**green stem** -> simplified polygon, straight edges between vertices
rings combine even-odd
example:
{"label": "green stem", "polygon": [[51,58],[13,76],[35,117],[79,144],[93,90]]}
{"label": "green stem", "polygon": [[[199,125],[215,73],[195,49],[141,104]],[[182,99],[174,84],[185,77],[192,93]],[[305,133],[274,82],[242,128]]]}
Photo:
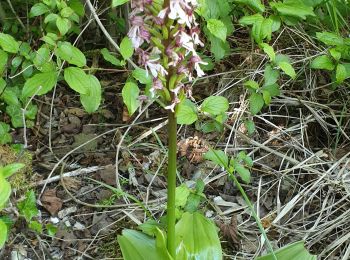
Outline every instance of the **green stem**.
{"label": "green stem", "polygon": [[272,255],[275,260],[277,260],[277,258],[275,254],[272,246],[268,238],[264,228],[261,223],[260,219],[257,215],[254,208],[253,204],[250,201],[248,196],[233,173],[230,172],[229,176],[230,176],[239,190],[244,199],[246,203],[250,209],[255,220],[259,228],[259,229],[263,236],[266,242],[268,248]]}
{"label": "green stem", "polygon": [[176,219],[175,214],[175,201],[176,179],[176,171],[177,149],[177,125],[176,118],[174,113],[170,111],[168,115],[168,160],[168,165],[167,188],[167,232],[168,230],[167,237],[167,247],[169,252],[173,259],[176,259],[175,229],[175,223]]}

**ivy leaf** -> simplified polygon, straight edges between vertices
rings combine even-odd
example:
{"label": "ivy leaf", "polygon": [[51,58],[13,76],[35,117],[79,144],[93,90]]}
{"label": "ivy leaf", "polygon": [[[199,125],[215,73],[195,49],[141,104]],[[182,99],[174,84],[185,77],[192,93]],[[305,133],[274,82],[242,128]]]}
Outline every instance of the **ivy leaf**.
{"label": "ivy leaf", "polygon": [[7,225],[0,219],[0,250],[3,247],[7,239],[8,231]]}
{"label": "ivy leaf", "polygon": [[101,101],[101,86],[99,81],[95,76],[91,75],[86,75],[87,79],[86,82],[88,83],[87,88],[87,94],[81,94],[80,96],[80,100],[83,106],[88,113],[92,113],[96,111],[100,105]]}
{"label": "ivy leaf", "polygon": [[126,60],[132,57],[134,51],[133,46],[131,41],[128,37],[124,37],[120,45],[120,50],[122,57],[123,55],[124,60]]}
{"label": "ivy leaf", "polygon": [[[22,97],[30,97],[34,95],[34,94],[39,95],[43,95],[49,92],[54,87],[57,82],[57,75],[56,71],[49,71],[51,72],[46,72],[38,73],[36,74],[25,82],[22,92]],[[40,87],[40,90],[37,89]]]}
{"label": "ivy leaf", "polygon": [[264,100],[261,94],[256,93],[252,93],[249,99],[250,107],[250,113],[251,111],[252,115],[256,115],[259,111],[260,112],[264,105]]}
{"label": "ivy leaf", "polygon": [[112,8],[122,5],[125,3],[129,2],[129,0],[112,0]]}
{"label": "ivy leaf", "polygon": [[33,217],[37,216],[39,213],[39,211],[36,206],[36,199],[35,194],[33,190],[31,190],[26,193],[26,198],[22,201],[17,204],[18,210],[19,208],[19,213],[25,218],[27,222],[30,222],[31,221]]}
{"label": "ivy leaf", "polygon": [[184,100],[178,104],[176,110],[176,114],[177,124],[182,124],[189,125],[193,123],[198,120],[197,111],[197,109],[194,103],[187,99]]}
{"label": "ivy leaf", "polygon": [[137,109],[139,107],[140,103],[139,99],[138,99],[140,91],[138,87],[135,83],[131,82],[127,82],[123,88],[122,93],[123,100],[125,104],[127,107],[129,114],[130,115],[134,114],[134,113]]}
{"label": "ivy leaf", "polygon": [[249,182],[250,184],[251,174],[250,176],[250,171],[243,166],[244,165],[239,164],[235,164],[235,170],[239,175],[244,182],[248,184]]}
{"label": "ivy leaf", "polygon": [[86,59],[84,54],[77,48],[70,43],[68,42],[64,42],[60,44],[59,45],[56,51],[56,55],[60,58],[67,61],[68,63],[73,64],[79,67],[82,67],[86,65]]}
{"label": "ivy leaf", "polygon": [[223,151],[219,150],[214,150],[210,149],[207,153],[204,154],[204,158],[207,160],[211,161],[220,166],[224,168],[227,168],[228,166],[228,158],[226,154]]}
{"label": "ivy leaf", "polygon": [[81,94],[88,94],[87,86],[89,86],[89,79],[85,73],[81,68],[73,67],[69,67],[64,70],[64,78],[70,88]]}
{"label": "ivy leaf", "polygon": [[330,70],[330,71],[334,70],[335,66],[331,58],[326,55],[323,55],[316,57],[311,63],[310,67],[313,69],[321,69]]}
{"label": "ivy leaf", "polygon": [[227,29],[225,25],[222,21],[215,19],[209,19],[207,22],[207,27],[210,32],[216,37],[220,39],[224,42],[225,42],[227,34]]}
{"label": "ivy leaf", "polygon": [[227,111],[229,107],[229,104],[228,99],[222,96],[210,96],[204,100],[201,106],[201,110],[204,112],[206,112],[213,116],[218,115]]}
{"label": "ivy leaf", "polygon": [[102,50],[100,51],[104,59],[114,65],[120,67],[118,66],[122,66],[121,61],[117,59],[114,55],[111,54],[107,48],[102,48],[104,49],[100,49]]}
{"label": "ivy leaf", "polygon": [[39,16],[46,13],[50,11],[49,7],[46,5],[42,3],[38,3],[33,6],[32,7],[29,14],[29,17],[34,17]]}
{"label": "ivy leaf", "polygon": [[19,44],[12,36],[8,34],[0,33],[0,47],[5,51],[11,53],[17,53],[19,50]]}
{"label": "ivy leaf", "polygon": [[279,62],[278,65],[281,69],[283,71],[289,76],[293,79],[295,79],[296,75],[295,71],[291,64],[288,62]]}
{"label": "ivy leaf", "polygon": [[68,32],[72,25],[70,20],[66,18],[64,18],[60,16],[58,16],[56,20],[56,25],[58,29],[62,36],[64,35]]}

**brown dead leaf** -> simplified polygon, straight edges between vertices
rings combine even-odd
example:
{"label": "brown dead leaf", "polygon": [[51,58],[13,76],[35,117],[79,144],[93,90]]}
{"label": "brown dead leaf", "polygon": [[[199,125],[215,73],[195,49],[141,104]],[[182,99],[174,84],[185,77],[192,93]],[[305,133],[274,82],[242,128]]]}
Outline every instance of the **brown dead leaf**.
{"label": "brown dead leaf", "polygon": [[130,117],[127,109],[124,105],[123,109],[122,118],[123,123],[124,122],[126,122],[130,120]]}
{"label": "brown dead leaf", "polygon": [[61,210],[63,203],[61,199],[56,196],[56,189],[49,189],[44,192],[42,198],[41,196],[41,201],[43,206],[51,215],[55,215],[57,214],[59,210]]}
{"label": "brown dead leaf", "polygon": [[61,179],[61,182],[63,182],[66,188],[70,191],[76,191],[80,188],[81,184],[81,181],[75,178],[69,177],[65,177]]}
{"label": "brown dead leaf", "polygon": [[192,137],[182,140],[181,139],[178,143],[178,147],[179,155],[183,157],[184,156],[186,156],[189,161],[196,164],[204,161],[203,155],[209,150],[209,143],[203,139],[198,138],[200,137],[194,136],[196,137]]}
{"label": "brown dead leaf", "polygon": [[115,166],[111,164],[112,165],[108,165],[102,170],[98,171],[98,174],[100,177],[104,182],[105,183],[109,185],[114,185],[116,183],[115,174]]}
{"label": "brown dead leaf", "polygon": [[237,220],[235,215],[234,214],[231,218],[230,223],[228,224],[224,224],[226,223],[219,222],[218,225],[223,235],[228,242],[228,245],[235,250],[239,250],[240,246],[240,244],[237,233],[238,228],[237,227]]}

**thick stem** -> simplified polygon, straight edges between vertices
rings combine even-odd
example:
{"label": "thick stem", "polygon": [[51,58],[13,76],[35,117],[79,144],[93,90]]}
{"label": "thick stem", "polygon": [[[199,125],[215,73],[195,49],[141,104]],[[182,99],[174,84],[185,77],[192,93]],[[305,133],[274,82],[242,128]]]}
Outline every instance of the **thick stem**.
{"label": "thick stem", "polygon": [[168,165],[167,188],[167,247],[169,252],[173,259],[176,259],[175,229],[175,223],[176,219],[175,214],[175,201],[176,179],[176,171],[177,149],[177,124],[176,120],[175,113],[169,111],[168,118],[168,139],[169,143],[168,144]]}

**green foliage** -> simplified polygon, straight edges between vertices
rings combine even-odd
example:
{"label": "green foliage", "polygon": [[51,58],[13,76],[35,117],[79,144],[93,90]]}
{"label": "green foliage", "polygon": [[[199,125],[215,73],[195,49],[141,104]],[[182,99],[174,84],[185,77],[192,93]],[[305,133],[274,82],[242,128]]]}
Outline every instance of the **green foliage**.
{"label": "green foliage", "polygon": [[124,37],[120,45],[120,52],[124,59],[125,60],[126,60],[132,57],[134,50],[132,46],[132,42],[131,41],[128,37]]}
{"label": "green foliage", "polygon": [[[282,260],[286,259],[291,260],[316,260],[318,256],[312,255],[304,248],[304,241],[299,241],[288,245],[274,252],[278,260]],[[257,258],[257,260],[271,260],[276,259],[270,254],[268,255]]]}
{"label": "green foliage", "polygon": [[[176,259],[180,260],[195,259],[203,260],[210,259],[222,259],[222,254],[220,242],[215,224],[198,212],[192,213],[185,212],[180,220],[176,225],[176,238],[177,254]],[[121,248],[125,260],[167,259],[172,259],[166,248],[166,244],[165,233],[159,229],[156,225],[147,225],[147,231],[148,235],[138,231],[132,230],[123,230],[122,236],[118,236],[118,242]],[[143,224],[143,228],[146,232],[146,226]],[[154,239],[150,234],[155,236]]]}
{"label": "green foliage", "polygon": [[134,114],[134,113],[140,105],[139,96],[140,91],[138,87],[135,83],[131,82],[127,82],[124,86],[122,92],[123,101],[127,107],[128,111],[130,115]]}
{"label": "green foliage", "polygon": [[39,211],[36,206],[36,199],[35,194],[33,190],[31,190],[26,193],[26,196],[24,200],[19,202],[17,205],[19,212],[26,220],[29,224],[31,222],[32,218],[38,215]]}
{"label": "green foliage", "polygon": [[112,7],[116,7],[124,4],[125,3],[129,2],[129,0],[112,0]]}
{"label": "green foliage", "polygon": [[196,121],[198,120],[197,109],[195,104],[189,100],[187,99],[186,99],[181,102],[181,103],[177,105],[176,116],[178,125],[179,124],[184,124],[188,125],[192,124]]}
{"label": "green foliage", "polygon": [[[5,167],[0,166],[0,212],[6,205],[8,200],[9,200],[11,193],[11,186],[9,182],[5,179],[11,176],[25,166],[23,165],[25,164],[17,163],[13,163],[15,164],[10,164],[5,166]],[[3,247],[6,241],[7,240],[8,228],[5,222],[1,219],[0,220],[0,249]]]}

